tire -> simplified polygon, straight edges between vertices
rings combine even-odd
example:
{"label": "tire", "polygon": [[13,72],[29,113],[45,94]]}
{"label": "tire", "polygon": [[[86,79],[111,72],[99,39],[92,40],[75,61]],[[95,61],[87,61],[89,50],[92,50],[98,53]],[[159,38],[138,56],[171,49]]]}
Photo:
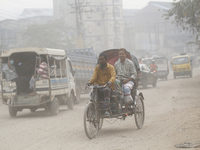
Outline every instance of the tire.
{"label": "tire", "polygon": [[135,122],[138,129],[141,129],[143,127],[145,116],[144,104],[142,98],[140,97],[136,99],[136,105],[134,107],[134,112]]}
{"label": "tire", "polygon": [[142,84],[143,88],[147,88],[148,82],[147,78],[144,78],[142,82]]}
{"label": "tire", "polygon": [[169,77],[165,76],[165,80],[168,80],[168,78]]}
{"label": "tire", "polygon": [[36,108],[30,108],[31,113],[32,112],[35,112],[36,110]]}
{"label": "tire", "polygon": [[70,97],[67,101],[67,106],[69,110],[73,110],[74,98],[74,96],[71,92]]}
{"label": "tire", "polygon": [[192,70],[190,73],[190,79],[192,76]]}
{"label": "tire", "polygon": [[176,75],[174,73],[174,79],[176,79]]}
{"label": "tire", "polygon": [[17,112],[16,108],[12,107],[9,106],[9,113],[11,117],[16,117],[17,113]]}
{"label": "tire", "polygon": [[97,117],[94,104],[92,103],[88,103],[85,109],[84,114],[84,119],[83,117],[84,125],[84,129],[87,137],[90,139],[94,138],[97,134],[99,129],[99,126],[97,122]]}
{"label": "tire", "polygon": [[99,122],[98,120],[99,124],[99,130],[102,129],[103,123],[103,118],[99,118]]}
{"label": "tire", "polygon": [[54,97],[53,101],[51,101],[50,105],[51,103],[50,107],[50,111],[53,116],[58,115],[59,111],[59,102],[57,97]]}
{"label": "tire", "polygon": [[155,87],[156,87],[157,83],[157,79],[155,78],[153,83],[152,86]]}
{"label": "tire", "polygon": [[81,91],[80,87],[77,86],[76,89],[76,98],[74,102],[75,104],[79,104],[80,103],[80,99]]}

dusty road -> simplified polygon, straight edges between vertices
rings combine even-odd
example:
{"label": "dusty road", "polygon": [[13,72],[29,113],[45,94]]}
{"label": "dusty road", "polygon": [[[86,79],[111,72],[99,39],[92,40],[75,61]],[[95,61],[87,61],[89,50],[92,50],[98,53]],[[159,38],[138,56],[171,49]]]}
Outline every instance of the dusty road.
{"label": "dusty road", "polygon": [[[134,117],[129,117],[124,121],[117,120],[113,125],[105,121],[102,130],[99,131],[96,138],[89,140],[84,133],[83,122],[83,113],[87,100],[88,102],[87,95],[82,95],[83,98],[81,104],[75,105],[74,110],[70,111],[65,106],[61,106],[61,110],[58,116],[50,116],[41,109],[32,114],[28,109],[18,113],[17,118],[11,118],[8,113],[8,107],[0,104],[0,150],[79,150],[141,150],[168,150],[179,149],[174,147],[175,144],[179,144],[185,142],[200,142],[200,70],[195,70],[193,78],[184,77],[174,80],[171,75],[168,81],[163,81],[159,80],[156,88],[148,87],[148,89],[140,89],[143,93],[145,97],[145,108],[146,114],[145,123],[143,129],[138,130],[135,124]],[[109,120],[112,122],[116,120]]]}

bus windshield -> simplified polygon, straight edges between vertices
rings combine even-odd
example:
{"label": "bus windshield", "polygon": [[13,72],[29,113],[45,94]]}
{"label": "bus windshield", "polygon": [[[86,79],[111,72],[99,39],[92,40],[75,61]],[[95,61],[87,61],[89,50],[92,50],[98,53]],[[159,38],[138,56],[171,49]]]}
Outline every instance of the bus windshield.
{"label": "bus windshield", "polygon": [[173,64],[176,65],[189,63],[189,58],[187,57],[182,57],[178,58],[174,58],[173,60]]}

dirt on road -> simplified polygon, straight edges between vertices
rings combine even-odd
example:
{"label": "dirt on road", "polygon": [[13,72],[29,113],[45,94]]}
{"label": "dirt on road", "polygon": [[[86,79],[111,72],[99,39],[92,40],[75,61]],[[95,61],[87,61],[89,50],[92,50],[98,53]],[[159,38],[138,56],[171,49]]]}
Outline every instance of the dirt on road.
{"label": "dirt on road", "polygon": [[[103,128],[97,134],[96,138],[89,140],[85,134],[83,124],[83,112],[88,100],[88,95],[82,95],[82,100],[80,104],[74,106],[74,110],[68,110],[66,106],[61,106],[59,116],[51,116],[43,110],[38,110],[34,113],[31,113],[30,110],[24,110],[18,113],[16,118],[11,118],[8,113],[8,107],[4,105],[0,105],[0,150],[79,150],[156,150],[172,150],[178,149],[174,145],[186,142],[192,143],[195,142],[200,142],[200,70],[194,70],[194,75],[192,78],[186,77],[181,77],[177,79],[173,79],[171,74],[167,81],[158,80],[156,89],[150,86],[146,89],[139,89],[143,94],[145,98],[144,102],[146,113],[144,127],[139,130],[136,128],[134,117],[127,117],[125,121],[111,119],[113,120],[104,120]],[[200,148],[189,148],[195,150],[200,149]]]}

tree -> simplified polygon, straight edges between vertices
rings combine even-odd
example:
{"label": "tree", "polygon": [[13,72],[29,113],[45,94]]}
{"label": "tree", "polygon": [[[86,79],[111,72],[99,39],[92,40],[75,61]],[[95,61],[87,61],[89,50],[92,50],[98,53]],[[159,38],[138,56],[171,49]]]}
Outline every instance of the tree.
{"label": "tree", "polygon": [[74,45],[71,41],[73,40],[69,39],[70,28],[63,22],[57,21],[50,21],[44,24],[33,24],[29,26],[28,27],[22,34],[22,36],[23,42],[17,46],[32,47],[44,47],[49,48],[66,49],[70,49],[74,48]]}
{"label": "tree", "polygon": [[164,16],[167,18],[165,19],[171,19],[169,18],[174,17],[174,20],[171,22],[174,23],[178,26],[181,26],[183,30],[187,30],[191,32],[196,35],[196,40],[198,43],[198,37],[200,33],[200,0],[179,0],[181,1],[174,0],[174,1],[172,4],[172,8],[169,10],[167,12]]}

